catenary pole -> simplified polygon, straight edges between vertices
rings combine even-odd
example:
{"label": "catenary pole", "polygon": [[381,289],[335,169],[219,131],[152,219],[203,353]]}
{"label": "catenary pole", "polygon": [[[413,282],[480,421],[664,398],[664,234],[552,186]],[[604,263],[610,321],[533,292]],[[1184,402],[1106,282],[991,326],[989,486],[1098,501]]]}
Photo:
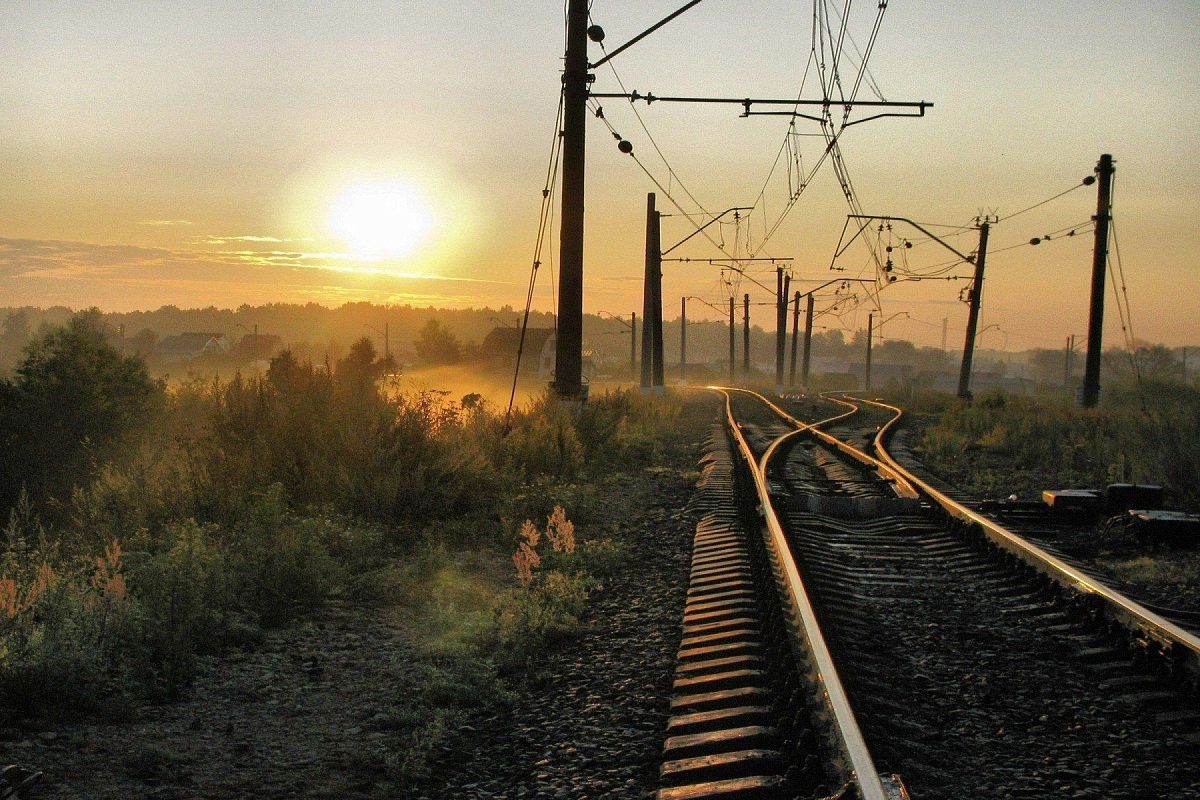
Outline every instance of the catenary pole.
{"label": "catenary pole", "polygon": [[800,311],[800,302],[801,294],[798,290],[793,299],[792,331],[791,342],[789,378],[788,385],[793,388],[796,383],[798,336],[798,322]]}
{"label": "catenary pole", "polygon": [[750,305],[749,294],[745,293],[743,300],[743,361],[742,370],[744,383],[748,382],[749,378],[750,362],[750,319],[749,315]]}
{"label": "catenary pole", "polygon": [[653,330],[653,368],[652,385],[656,392],[663,392],[665,384],[664,363],[663,318],[661,234],[661,213],[653,209],[648,220],[651,249],[648,251],[651,259]]}
{"label": "catenary pole", "polygon": [[736,381],[735,371],[736,369],[736,339],[735,316],[735,298],[731,295],[729,298],[729,340],[728,344],[729,368],[729,381],[732,386]]}
{"label": "catenary pole", "polygon": [[585,141],[588,89],[587,31],[588,17],[588,0],[568,0],[566,42],[563,81],[562,188],[560,238],[560,269],[554,389],[561,400],[578,402],[583,400],[582,367],[583,287],[585,168]]}
{"label": "catenary pole", "polygon": [[811,346],[814,312],[814,305],[815,301],[812,292],[807,295],[805,330],[802,365],[802,383],[806,390],[808,389],[810,376]]}
{"label": "catenary pole", "polygon": [[686,384],[686,366],[687,360],[686,356],[687,334],[687,317],[686,313],[687,305],[687,298],[685,295],[681,300],[680,339],[680,385]]}
{"label": "catenary pole", "polygon": [[989,223],[985,221],[980,224],[980,235],[978,249],[975,260],[975,266],[969,306],[969,313],[957,393],[960,398],[967,399],[971,398],[970,385],[974,346],[976,336],[983,284],[986,254],[989,231]]}
{"label": "catenary pole", "polygon": [[647,193],[645,261],[643,291],[643,320],[641,374],[640,387],[645,391],[653,387],[653,356],[654,352],[653,333],[654,323],[653,300],[653,275],[654,255],[657,251],[657,242],[653,240],[652,219],[655,213],[655,193]]}
{"label": "catenary pole", "polygon": [[873,328],[873,314],[868,314],[868,320],[865,365],[865,390],[870,391],[872,387],[872,350]]}
{"label": "catenary pole", "polygon": [[1112,155],[1102,154],[1095,170],[1098,176],[1097,212],[1093,218],[1095,222],[1095,232],[1085,372],[1081,396],[1081,405],[1086,408],[1095,407],[1099,401],[1102,340],[1108,233],[1110,219],[1111,191],[1111,179],[1114,171]]}

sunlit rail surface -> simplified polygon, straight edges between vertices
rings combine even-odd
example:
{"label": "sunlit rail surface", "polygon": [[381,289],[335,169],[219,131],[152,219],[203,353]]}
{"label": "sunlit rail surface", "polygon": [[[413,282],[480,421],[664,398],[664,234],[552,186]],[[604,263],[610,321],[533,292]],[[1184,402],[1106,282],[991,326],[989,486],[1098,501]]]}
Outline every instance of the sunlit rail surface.
{"label": "sunlit rail surface", "polygon": [[[698,723],[685,735],[668,737],[660,798],[809,797],[837,791],[839,797],[906,797],[905,782],[917,797],[1100,797],[1200,796],[1198,684],[1200,644],[1195,634],[1107,586],[1095,576],[947,495],[887,451],[887,440],[902,411],[881,402],[839,397],[770,400],[747,390],[712,387],[725,396],[727,433],[714,436],[708,463],[710,482],[720,469],[740,469],[737,519],[718,506],[735,501],[732,475],[699,528],[672,713],[672,733]],[[766,658],[764,674],[792,671],[764,682],[777,690],[800,689],[801,699],[755,696],[761,714],[747,727],[746,709],[720,708],[705,715],[688,706],[689,676],[716,675],[716,683],[733,680],[743,652]],[[742,651],[727,654],[720,640],[696,648],[697,624],[728,631],[758,624],[752,610],[772,607],[791,657],[780,660],[780,645],[730,634]]]}

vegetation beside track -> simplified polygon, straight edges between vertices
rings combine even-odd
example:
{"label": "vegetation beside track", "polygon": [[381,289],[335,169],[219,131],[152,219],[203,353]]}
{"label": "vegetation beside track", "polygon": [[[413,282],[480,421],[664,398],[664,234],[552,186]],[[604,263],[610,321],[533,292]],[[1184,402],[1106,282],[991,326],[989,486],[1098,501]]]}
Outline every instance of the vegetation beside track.
{"label": "vegetation beside track", "polygon": [[[929,469],[952,484],[982,498],[1016,495],[1034,500],[1044,488],[1101,488],[1112,482],[1136,482],[1164,485],[1170,505],[1192,511],[1200,510],[1200,388],[1174,381],[1108,385],[1099,409],[1081,409],[1063,400],[988,393],[969,405],[945,395],[920,398],[912,415],[913,425],[920,432],[913,440],[915,452]],[[1192,552],[1142,544],[1117,526],[1064,535],[1060,545],[1068,552],[1096,563],[1138,596],[1164,606],[1200,611],[1200,560]]]}
{"label": "vegetation beside track", "polygon": [[649,399],[625,390],[595,396],[578,416],[548,397],[514,413],[506,436],[504,414],[474,395],[455,401],[435,392],[392,393],[380,379],[383,363],[364,339],[331,371],[279,355],[265,375],[222,382],[195,379],[170,390],[148,378],[143,364],[110,348],[98,314],[86,313],[35,341],[12,379],[0,381],[0,437],[11,456],[0,477],[0,498],[10,510],[0,543],[0,729],[76,714],[120,718],[141,705],[187,694],[200,655],[254,646],[267,628],[312,615],[330,599],[379,609],[413,643],[414,691],[398,700],[394,745],[382,769],[400,784],[420,780],[431,753],[451,740],[465,715],[505,702],[504,676],[535,671],[539,652],[579,631],[588,598],[627,557],[616,529],[635,510],[623,506],[630,480],[657,461],[683,409],[678,397]]}

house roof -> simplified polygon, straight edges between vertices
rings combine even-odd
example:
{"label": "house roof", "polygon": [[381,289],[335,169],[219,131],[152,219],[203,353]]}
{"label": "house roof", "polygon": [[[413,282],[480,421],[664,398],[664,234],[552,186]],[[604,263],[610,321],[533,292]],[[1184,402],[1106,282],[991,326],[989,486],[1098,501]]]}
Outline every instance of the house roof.
{"label": "house roof", "polygon": [[[494,357],[515,358],[520,340],[520,328],[496,327],[485,337],[479,348],[480,355],[486,357]],[[535,353],[540,351],[548,339],[553,336],[555,332],[553,328],[539,328],[531,327],[526,329],[524,348],[524,353]]]}
{"label": "house roof", "polygon": [[202,352],[212,341],[222,339],[225,334],[217,333],[187,332],[165,337],[158,342],[155,348],[155,352],[169,354],[190,354]]}

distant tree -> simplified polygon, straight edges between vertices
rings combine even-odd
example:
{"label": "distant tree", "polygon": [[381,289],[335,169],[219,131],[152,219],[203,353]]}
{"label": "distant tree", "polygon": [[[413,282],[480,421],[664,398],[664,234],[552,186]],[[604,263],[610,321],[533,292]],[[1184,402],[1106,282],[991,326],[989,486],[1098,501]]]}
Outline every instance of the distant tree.
{"label": "distant tree", "polygon": [[917,350],[914,344],[906,340],[894,339],[889,339],[882,342],[878,342],[874,347],[873,357],[877,357],[880,363],[884,363],[908,365],[915,365],[917,361]]}
{"label": "distant tree", "polygon": [[[298,391],[304,387],[305,370],[291,350],[284,350],[270,360],[267,376],[268,381],[281,393],[288,394]],[[311,363],[308,371],[311,372]]]}
{"label": "distant tree", "polygon": [[158,340],[157,334],[152,330],[148,328],[144,328],[128,340],[128,346],[131,351],[144,356],[150,354]]}
{"label": "distant tree", "polygon": [[347,356],[337,363],[336,374],[337,381],[341,385],[353,388],[363,388],[374,385],[375,381],[384,375],[396,370],[395,360],[390,358],[384,359],[378,358],[374,344],[369,337],[364,336],[357,340],[351,347]]}
{"label": "distant tree", "polygon": [[916,354],[916,363],[917,369],[922,372],[939,373],[947,372],[951,367],[951,359],[950,354],[940,348],[932,347],[921,347]]}
{"label": "distant tree", "polygon": [[15,363],[20,359],[22,351],[31,338],[30,324],[27,313],[23,310],[17,310],[9,313],[4,320],[3,328],[0,332],[0,366],[7,366]]}
{"label": "distant tree", "polygon": [[426,364],[440,364],[457,363],[462,359],[462,346],[457,336],[443,326],[435,319],[431,319],[420,329],[418,339],[413,342],[418,356]]}
{"label": "distant tree", "polygon": [[1180,374],[1180,362],[1170,349],[1162,345],[1138,344],[1132,355],[1125,348],[1110,348],[1102,354],[1102,369],[1110,377],[1122,380],[1132,380],[1135,374],[1134,365],[1136,360],[1138,377],[1149,379],[1165,379],[1178,378]]}
{"label": "distant tree", "polygon": [[143,422],[161,394],[161,388],[149,378],[141,358],[122,356],[111,344],[111,330],[103,322],[99,310],[93,309],[75,315],[66,327],[54,329],[31,343],[12,380],[0,385],[0,444],[7,455],[0,462],[0,507],[11,508],[23,483],[35,497],[61,492],[90,477],[90,470],[126,432]]}
{"label": "distant tree", "polygon": [[1065,366],[1065,350],[1040,348],[1031,351],[1028,361],[1033,379],[1041,383],[1062,384]]}

